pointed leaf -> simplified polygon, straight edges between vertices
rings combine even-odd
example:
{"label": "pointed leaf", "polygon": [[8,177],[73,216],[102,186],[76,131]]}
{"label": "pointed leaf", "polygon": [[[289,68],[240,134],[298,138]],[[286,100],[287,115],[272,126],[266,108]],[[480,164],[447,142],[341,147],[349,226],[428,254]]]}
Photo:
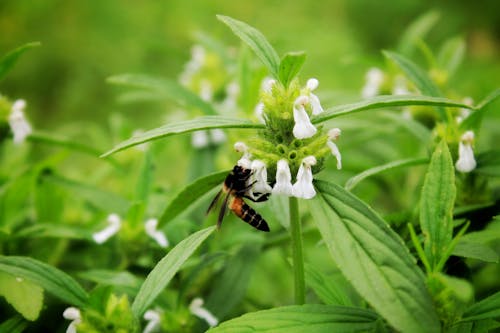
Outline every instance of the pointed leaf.
{"label": "pointed leaf", "polygon": [[497,253],[490,247],[486,245],[480,243],[467,241],[462,238],[456,245],[452,252],[453,255],[462,257],[466,258],[470,258],[484,261],[488,262],[499,263],[499,257]]}
{"label": "pointed leaf", "polygon": [[280,60],[277,53],[261,32],[247,24],[227,16],[217,15],[217,18],[231,28],[234,34],[236,35],[251,48],[266,67],[275,78],[279,78],[278,74],[279,72]]}
{"label": "pointed leaf", "polygon": [[447,75],[450,76],[454,73],[459,66],[463,60],[465,54],[466,46],[465,42],[462,37],[455,37],[446,41],[439,53],[438,58],[438,62],[439,68],[447,70]]}
{"label": "pointed leaf", "polygon": [[12,256],[0,256],[0,271],[32,281],[54,296],[72,305],[79,307],[83,307],[86,303],[88,299],[88,295],[82,287],[71,277],[62,271],[52,266],[34,259],[26,257]]}
{"label": "pointed leaf", "polygon": [[29,281],[0,271],[0,293],[7,301],[10,304],[25,318],[31,321],[33,321],[37,319],[42,308],[43,302],[43,289],[37,285]]}
{"label": "pointed leaf", "polygon": [[23,45],[11,51],[5,55],[0,59],[0,81],[4,77],[9,70],[13,67],[21,55],[28,50],[34,47],[38,47],[42,44],[39,42],[32,42]]}
{"label": "pointed leaf", "polygon": [[423,40],[427,34],[438,21],[441,15],[436,11],[429,11],[422,15],[412,22],[404,32],[399,43],[398,48],[399,53],[407,55],[410,55],[415,48],[418,41]]}
{"label": "pointed leaf", "polygon": [[158,139],[169,136],[197,131],[201,130],[221,128],[252,128],[257,129],[265,127],[261,124],[254,123],[248,120],[218,116],[205,116],[197,118],[165,125],[145,132],[134,136],[127,140],[122,142],[109,151],[100,156],[102,157],[106,157],[117,152],[142,143]]}
{"label": "pointed leaf", "polygon": [[307,305],[289,306],[280,307],[261,311],[248,313],[242,316],[222,323],[218,326],[209,330],[208,333],[232,333],[236,332],[241,333],[266,332],[281,333],[295,333],[312,332],[316,333],[347,332],[367,332],[374,331],[378,318],[376,314],[369,310],[357,308],[314,304],[305,304]]}
{"label": "pointed leaf", "polygon": [[368,169],[352,177],[347,181],[345,186],[346,190],[351,191],[358,183],[367,178],[380,173],[388,170],[406,167],[411,166],[424,164],[428,162],[428,158],[409,158],[411,159],[406,159],[394,161],[390,162],[386,164]]}
{"label": "pointed leaf", "polygon": [[347,289],[340,281],[334,280],[329,276],[328,276],[312,265],[305,263],[304,267],[305,269],[305,279],[307,284],[325,304],[334,305],[353,306],[354,304],[346,293]]}
{"label": "pointed leaf", "polygon": [[0,333],[21,333],[25,330],[29,323],[25,320],[19,315],[6,320],[0,324]]}
{"label": "pointed leaf", "polygon": [[279,68],[279,79],[281,83],[282,83],[284,87],[288,87],[290,83],[295,77],[301,69],[306,58],[306,54],[303,52],[289,52],[284,55],[280,63]]}
{"label": "pointed leaf", "polygon": [[452,219],[453,209],[456,191],[455,184],[455,173],[451,155],[448,149],[447,143],[443,140],[436,148],[432,156],[428,171],[425,178],[420,201],[420,223],[423,234],[425,238],[424,243],[424,251],[432,269],[435,269],[440,261],[445,260],[442,256],[448,248],[452,239],[453,223]]}
{"label": "pointed leaf", "polygon": [[158,98],[171,99],[180,105],[187,108],[193,108],[201,110],[206,115],[217,115],[217,112],[211,104],[205,101],[195,93],[186,88],[177,82],[173,80],[165,78],[158,78],[142,74],[123,74],[114,76],[108,78],[107,81],[109,83],[137,88],[144,90],[145,89],[157,94]]}
{"label": "pointed leaf", "polygon": [[319,191],[317,198],[309,201],[311,213],[330,252],[342,273],[364,299],[397,330],[405,332],[439,332],[440,324],[434,309],[431,298],[426,288],[424,277],[401,239],[388,225],[382,218],[356,197],[338,185],[318,180],[316,184]]}
{"label": "pointed leaf", "polygon": [[498,292],[476,303],[469,308],[463,315],[461,321],[481,320],[491,318],[500,318],[500,292]]}
{"label": "pointed leaf", "polygon": [[470,113],[470,115],[465,118],[460,124],[460,128],[462,131],[469,130],[477,130],[481,127],[482,120],[486,111],[490,109],[490,105],[496,101],[497,101],[500,96],[500,89],[497,89],[487,96],[476,108],[477,110]]}
{"label": "pointed leaf", "polygon": [[164,211],[159,221],[158,226],[159,229],[163,227],[167,222],[173,219],[186,210],[205,194],[216,186],[220,186],[229,173],[227,170],[220,172],[214,173],[196,180],[180,191],[170,202]]}
{"label": "pointed leaf", "polygon": [[456,102],[445,98],[417,95],[382,95],[360,101],[355,103],[340,105],[329,109],[317,116],[311,119],[312,123],[317,124],[327,120],[353,113],[367,110],[393,107],[417,105],[439,106],[471,108],[471,106],[460,102]]}
{"label": "pointed leaf", "polygon": [[500,149],[495,149],[493,150],[489,150],[476,155],[477,166],[474,172],[480,173],[488,176],[492,176],[499,177],[500,175]]}
{"label": "pointed leaf", "polygon": [[198,247],[215,229],[215,227],[210,227],[199,231],[189,236],[178,244],[156,265],[146,278],[132,304],[132,311],[138,319],[142,315],[154,301],[167,285],[183,264],[193,253]]}

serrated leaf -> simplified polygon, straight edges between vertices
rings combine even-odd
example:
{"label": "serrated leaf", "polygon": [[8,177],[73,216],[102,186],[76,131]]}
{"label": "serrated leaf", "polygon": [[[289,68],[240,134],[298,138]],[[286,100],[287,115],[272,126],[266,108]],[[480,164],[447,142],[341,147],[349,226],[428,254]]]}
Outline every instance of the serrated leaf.
{"label": "serrated leaf", "polygon": [[222,323],[218,326],[207,331],[209,333],[232,333],[236,332],[241,333],[265,332],[282,333],[295,333],[312,332],[316,333],[347,332],[367,332],[374,331],[378,317],[376,314],[369,310],[357,308],[314,304],[278,307],[272,309],[248,313],[242,316]]}
{"label": "serrated leaf", "polygon": [[0,324],[0,333],[21,333],[25,330],[28,325],[28,322],[23,319],[22,316],[18,315],[16,316],[11,318],[7,320],[6,320]]}
{"label": "serrated leaf", "polygon": [[0,256],[0,271],[32,281],[54,296],[68,303],[78,307],[83,307],[86,303],[88,299],[88,295],[85,291],[73,278],[62,271],[52,266],[34,259],[26,257],[14,256]]}
{"label": "serrated leaf", "polygon": [[228,26],[233,32],[237,36],[250,47],[275,78],[279,78],[279,70],[280,60],[277,53],[261,32],[247,24],[227,16],[217,15],[217,18]]}
{"label": "serrated leaf", "polygon": [[439,332],[440,325],[429,294],[426,288],[424,277],[401,239],[378,214],[373,211],[363,202],[340,186],[323,181],[315,181],[319,193],[314,200],[309,200],[310,210],[321,234],[330,252],[342,273],[364,299],[397,330],[405,332]]}
{"label": "serrated leaf", "polygon": [[450,245],[452,239],[453,227],[453,209],[456,193],[454,168],[452,158],[444,139],[436,148],[432,156],[430,164],[423,185],[420,202],[420,224],[422,232],[424,236],[424,250],[432,270],[436,269],[439,263],[447,259],[442,257]]}
{"label": "serrated leaf", "polygon": [[471,106],[460,102],[456,102],[445,98],[419,95],[384,95],[366,99],[359,102],[341,105],[330,108],[319,115],[311,119],[312,123],[317,124],[327,120],[361,111],[376,109],[415,105],[442,106],[450,107],[471,108]]}
{"label": "serrated leaf", "polygon": [[293,79],[298,73],[302,67],[304,63],[307,55],[303,52],[290,52],[285,54],[281,60],[279,67],[279,80],[286,89],[290,83]]}
{"label": "serrated leaf", "polygon": [[461,238],[453,250],[452,255],[468,258],[480,260],[487,262],[499,263],[499,257],[497,253],[490,247],[486,245],[479,243],[464,241]]}
{"label": "serrated leaf", "polygon": [[264,125],[255,123],[248,120],[218,116],[206,116],[188,120],[169,124],[138,134],[127,140],[122,142],[109,151],[101,155],[101,157],[106,157],[117,152],[136,145],[146,142],[159,139],[164,137],[186,133],[202,130],[221,128],[219,129],[230,128],[250,128],[259,129],[264,127]]}
{"label": "serrated leaf", "polygon": [[406,159],[394,161],[375,167],[366,170],[352,177],[347,181],[345,186],[346,190],[350,191],[360,182],[367,178],[372,176],[389,170],[424,164],[428,162],[428,158],[409,158],[411,159]]}
{"label": "serrated leaf", "polygon": [[7,301],[10,304],[25,318],[31,321],[35,321],[39,316],[43,303],[43,289],[37,285],[31,282],[4,272],[0,272],[0,295],[4,297]]}
{"label": "serrated leaf", "polygon": [[398,50],[400,54],[410,55],[415,48],[417,42],[424,39],[427,34],[437,22],[440,16],[438,12],[434,11],[430,11],[420,16],[410,24],[403,34],[399,43]]}
{"label": "serrated leaf", "polygon": [[0,81],[4,77],[9,70],[13,67],[23,53],[32,48],[40,46],[42,44],[39,42],[32,42],[23,45],[11,51],[5,55],[0,59]]}
{"label": "serrated leaf", "polygon": [[481,320],[485,319],[494,318],[500,318],[500,292],[498,292],[476,303],[467,309],[463,315],[461,321]]}
{"label": "serrated leaf", "polygon": [[477,130],[481,127],[482,120],[486,111],[490,109],[490,105],[496,101],[497,101],[500,96],[500,89],[497,89],[490,94],[476,107],[476,111],[471,112],[460,124],[460,130],[464,131],[467,130]]}
{"label": "serrated leaf", "polygon": [[163,227],[167,222],[173,219],[186,210],[205,194],[216,186],[220,186],[229,173],[229,170],[214,173],[196,180],[184,188],[172,199],[162,214],[159,221],[158,226],[159,229]]}
{"label": "serrated leaf", "polygon": [[220,320],[226,317],[243,299],[246,293],[248,285],[250,281],[252,271],[259,256],[261,247],[257,244],[247,244],[240,249],[237,253],[228,260],[222,273],[216,279],[206,300],[206,307]]}
{"label": "serrated leaf", "polygon": [[[408,79],[414,84],[421,94],[429,96],[438,97],[442,95],[439,89],[430,78],[426,72],[413,62],[405,57],[396,53],[388,51],[383,51],[384,55],[398,65],[398,66],[405,74]],[[445,110],[441,107],[437,107],[437,112],[439,113],[441,120],[446,120],[446,115]]]}
{"label": "serrated leaf", "polygon": [[214,226],[199,231],[189,236],[178,244],[164,257],[160,261],[147,276],[132,304],[132,311],[138,319],[154,301],[167,285],[180,268],[183,263],[187,260],[204,240],[215,230]]}
{"label": "serrated leaf", "polygon": [[206,102],[199,96],[175,81],[167,78],[158,78],[142,74],[123,74],[114,76],[108,78],[106,82],[130,87],[139,88],[143,93],[145,89],[155,94],[158,98],[169,99],[173,100],[180,105],[187,108],[193,108],[201,110],[206,115],[217,115],[217,112],[210,103]]}
{"label": "serrated leaf", "polygon": [[315,267],[307,263],[304,264],[305,273],[305,280],[307,284],[325,304],[333,305],[352,306],[354,305],[347,294],[344,292],[348,289],[337,281],[328,276]]}

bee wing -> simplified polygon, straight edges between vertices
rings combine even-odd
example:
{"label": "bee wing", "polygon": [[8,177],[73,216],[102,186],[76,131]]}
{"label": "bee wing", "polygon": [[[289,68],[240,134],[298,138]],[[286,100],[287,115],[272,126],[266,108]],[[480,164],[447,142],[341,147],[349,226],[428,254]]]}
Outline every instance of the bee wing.
{"label": "bee wing", "polygon": [[226,212],[227,206],[228,206],[228,202],[230,195],[230,191],[228,191],[225,197],[220,211],[218,217],[217,224],[217,228],[220,228],[222,221]]}
{"label": "bee wing", "polygon": [[214,207],[218,201],[223,191],[221,191],[223,190],[219,191],[210,204],[206,212],[207,215]]}

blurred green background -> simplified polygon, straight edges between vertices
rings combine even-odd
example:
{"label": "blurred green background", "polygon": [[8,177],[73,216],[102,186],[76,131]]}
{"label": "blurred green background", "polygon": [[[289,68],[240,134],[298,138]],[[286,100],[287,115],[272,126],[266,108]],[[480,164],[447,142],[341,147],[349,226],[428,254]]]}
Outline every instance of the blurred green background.
{"label": "blurred green background", "polygon": [[25,98],[28,102],[28,114],[36,128],[62,131],[69,122],[89,122],[105,126],[108,116],[113,112],[123,112],[126,117],[136,118],[137,125],[146,128],[155,127],[162,123],[167,105],[155,104],[124,106],[116,103],[116,88],[106,83],[105,79],[112,75],[126,72],[154,74],[158,76],[177,77],[190,55],[190,47],[196,41],[195,34],[201,32],[236,47],[240,44],[227,28],[216,19],[215,14],[224,14],[246,22],[262,31],[281,54],[291,50],[305,50],[309,56],[302,72],[302,78],[314,76],[321,80],[320,88],[338,92],[344,96],[350,93],[354,101],[364,82],[364,74],[370,66],[383,63],[382,49],[394,49],[409,23],[431,9],[440,13],[440,20],[429,34],[426,42],[437,48],[448,38],[458,35],[464,37],[468,43],[466,61],[459,71],[453,86],[460,93],[478,100],[497,86],[500,75],[500,2],[496,0],[471,1],[420,1],[416,0],[384,1],[357,0],[315,1],[184,1],[178,0],[158,1],[73,1],[37,0],[31,1],[1,0],[0,5],[0,54],[27,42],[40,41],[43,46],[27,53],[0,85],[0,91],[11,98]]}

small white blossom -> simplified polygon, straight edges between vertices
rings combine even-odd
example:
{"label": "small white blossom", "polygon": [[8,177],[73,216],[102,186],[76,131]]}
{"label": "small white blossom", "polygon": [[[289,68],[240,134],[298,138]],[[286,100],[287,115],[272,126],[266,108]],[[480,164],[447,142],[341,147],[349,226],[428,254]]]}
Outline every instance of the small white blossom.
{"label": "small white blossom", "polygon": [[306,111],[304,107],[309,102],[309,98],[306,96],[299,96],[295,101],[293,109],[293,113],[295,124],[293,128],[293,134],[295,138],[299,139],[303,139],[311,137],[318,131],[312,124]]}
{"label": "small white blossom", "polygon": [[264,194],[265,193],[270,193],[272,190],[271,186],[267,182],[267,171],[265,163],[259,160],[253,160],[251,166],[252,172],[252,182],[255,182],[252,188],[252,192]]}
{"label": "small white blossom", "polygon": [[65,309],[63,313],[63,317],[68,320],[71,320],[71,322],[67,328],[66,333],[77,333],[76,326],[81,323],[81,314],[79,309],[74,307],[69,307]]}
{"label": "small white blossom", "polygon": [[205,49],[200,45],[194,45],[191,50],[191,58],[186,64],[184,70],[181,74],[179,79],[181,83],[185,85],[189,85],[195,73],[198,72],[205,62],[206,54]]}
{"label": "small white blossom", "polygon": [[197,298],[193,299],[189,306],[189,309],[191,313],[201,319],[205,320],[211,328],[218,324],[218,319],[210,312],[205,308],[201,307],[203,306],[203,300],[200,298]]}
{"label": "small white blossom", "polygon": [[238,160],[237,165],[242,167],[246,169],[250,169],[251,167],[251,162],[250,158],[251,156],[249,152],[248,151],[248,147],[245,143],[241,142],[236,142],[234,145],[234,149],[238,152],[243,153],[243,156]]}
{"label": "small white blossom", "polygon": [[307,81],[306,86],[308,93],[309,101],[311,105],[312,113],[312,115],[317,115],[323,112],[323,108],[322,107],[319,99],[316,95],[312,93],[318,86],[319,82],[316,78],[312,78]]}
{"label": "small white blossom", "polygon": [[363,98],[368,98],[373,97],[379,94],[380,88],[383,82],[384,78],[384,73],[379,69],[375,67],[371,67],[367,72],[365,78],[365,84],[362,90],[361,94]]}
{"label": "small white blossom", "polygon": [[276,182],[272,190],[272,194],[278,194],[288,196],[293,196],[293,189],[291,181],[291,174],[289,166],[286,160],[283,159],[278,161],[277,166],[276,178]]}
{"label": "small white blossom", "polygon": [[157,331],[160,327],[161,320],[161,316],[159,312],[154,310],[149,310],[144,313],[144,314],[143,318],[148,322],[146,326],[143,331],[143,333],[151,333]]}
{"label": "small white blossom", "polygon": [[23,143],[27,136],[28,136],[32,133],[32,129],[30,125],[26,119],[24,114],[24,110],[26,106],[26,102],[21,99],[14,101],[12,106],[11,111],[9,118],[9,124],[14,136],[13,140],[15,144]]}
{"label": "small white blossom", "polygon": [[272,87],[276,84],[276,80],[271,78],[266,78],[262,81],[261,88],[265,93],[271,94],[272,92]]}
{"label": "small white blossom", "polygon": [[476,167],[476,163],[472,147],[472,144],[474,140],[474,135],[473,131],[467,131],[461,136],[461,140],[459,143],[459,149],[458,153],[459,157],[455,165],[457,171],[465,173],[472,171]]}
{"label": "small white blossom", "polygon": [[299,198],[310,199],[315,196],[316,192],[312,183],[313,177],[311,166],[317,163],[315,156],[308,156],[303,159],[298,171],[296,179],[296,182],[293,186],[293,195]]}
{"label": "small white blossom", "polygon": [[209,142],[209,138],[206,130],[201,130],[200,131],[196,131],[192,133],[191,138],[191,144],[194,148],[198,148],[199,149],[208,146]]}
{"label": "small white blossom", "polygon": [[211,139],[211,142],[215,144],[220,144],[226,141],[226,136],[223,130],[219,129],[213,129],[209,131]]}
{"label": "small white blossom", "polygon": [[101,244],[105,242],[119,231],[121,227],[121,221],[120,217],[116,214],[110,214],[107,219],[107,221],[109,225],[104,229],[100,231],[93,234],[92,236],[94,240],[97,244]]}
{"label": "small white blossom", "polygon": [[157,229],[158,221],[157,219],[151,218],[153,219],[148,219],[145,223],[145,228],[146,234],[152,238],[157,242],[160,247],[164,248],[168,247],[169,243],[169,242],[165,234],[161,231]]}
{"label": "small white blossom", "polygon": [[330,140],[327,141],[327,144],[330,149],[332,153],[335,157],[337,161],[337,169],[341,170],[342,166],[342,161],[340,152],[337,146],[334,141],[337,141],[340,136],[341,132],[342,131],[338,128],[333,128],[328,132],[328,136]]}
{"label": "small white blossom", "polygon": [[407,87],[405,77],[401,75],[397,75],[394,79],[394,84],[392,90],[392,94],[395,95],[406,95],[410,93]]}
{"label": "small white blossom", "polygon": [[261,102],[259,102],[256,106],[254,110],[254,113],[257,118],[261,123],[265,124],[265,120],[263,115],[264,111],[264,104]]}

